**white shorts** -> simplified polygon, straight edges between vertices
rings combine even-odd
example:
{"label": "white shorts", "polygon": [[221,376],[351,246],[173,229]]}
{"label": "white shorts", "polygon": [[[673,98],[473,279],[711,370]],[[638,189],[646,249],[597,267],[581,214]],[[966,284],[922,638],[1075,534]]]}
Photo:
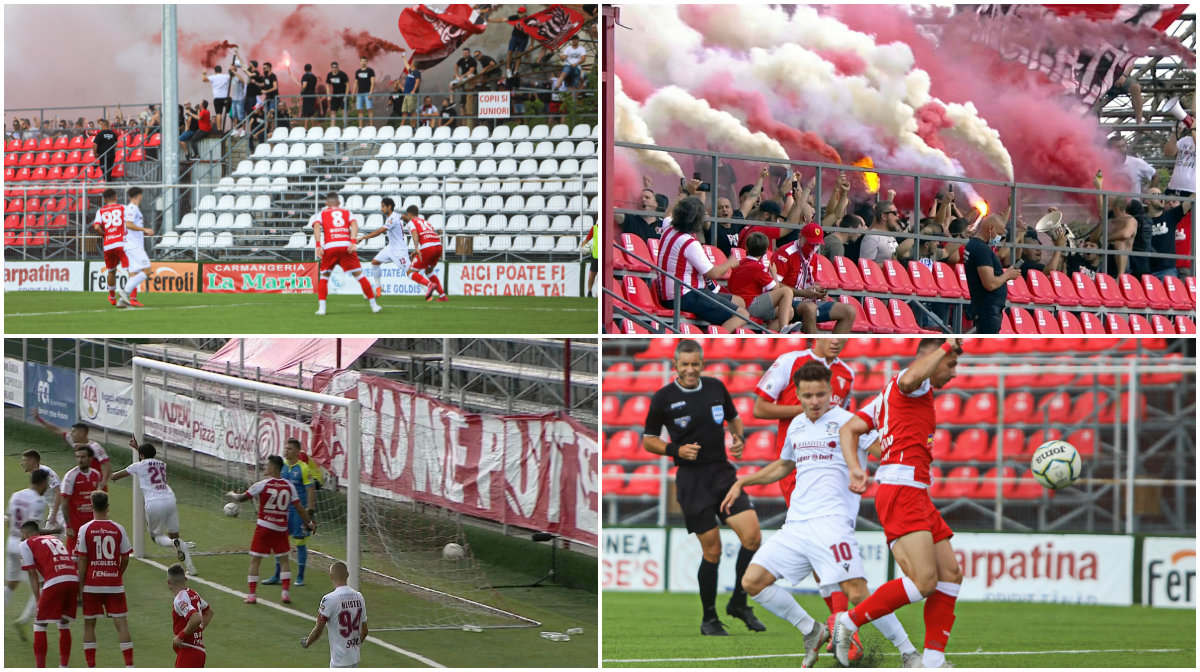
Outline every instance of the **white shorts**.
{"label": "white shorts", "polygon": [[170,533],[179,534],[179,525],[176,501],[174,497],[169,498],[155,499],[145,503],[146,524],[152,535],[157,536]]}
{"label": "white shorts", "polygon": [[143,247],[127,247],[125,250],[127,259],[129,263],[128,268],[129,272],[132,273],[141,270],[147,269],[152,265]]}
{"label": "white shorts", "polygon": [[780,531],[770,537],[753,556],[752,564],[758,564],[778,578],[782,578],[795,585],[815,571],[820,578],[820,585],[837,585],[846,580],[866,577],[852,524],[840,517],[823,517],[804,521],[788,521]]}
{"label": "white shorts", "polygon": [[381,264],[394,263],[401,268],[402,272],[407,270],[410,264],[410,258],[407,249],[400,250],[389,247],[384,247],[373,259]]}
{"label": "white shorts", "polygon": [[19,547],[21,543],[19,539],[9,536],[7,546],[7,558],[5,570],[5,582],[16,582],[23,581],[27,578],[27,573],[21,569],[21,561]]}

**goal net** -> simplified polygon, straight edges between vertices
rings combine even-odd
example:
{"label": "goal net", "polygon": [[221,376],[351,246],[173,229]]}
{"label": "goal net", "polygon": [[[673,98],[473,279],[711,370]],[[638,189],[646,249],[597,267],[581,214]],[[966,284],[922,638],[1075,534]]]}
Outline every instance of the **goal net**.
{"label": "goal net", "polygon": [[[317,532],[308,539],[308,576],[318,577],[337,559],[349,563],[352,586],[376,586],[373,602],[385,601],[373,611],[372,630],[383,630],[529,627],[540,623],[508,611],[474,555],[457,515],[440,507],[416,502],[360,484],[363,466],[359,442],[365,434],[358,400],[227,376],[138,357],[134,361],[134,435],[141,441],[152,441],[168,466],[168,481],[178,500],[182,539],[193,543],[192,554],[202,575],[207,556],[247,554],[256,516],[255,501],[242,502],[240,516],[230,517],[223,512],[226,491],[242,492],[264,477],[267,457],[284,454],[286,441],[296,438],[311,461],[316,428],[335,439],[327,447],[334,463],[359,464],[359,469],[337,469],[348,476],[341,482],[318,466],[321,482],[315,493]],[[134,487],[134,553],[140,557],[174,558],[174,548],[159,546],[145,533],[143,500],[139,490]],[[409,432],[432,432],[432,428],[414,426],[415,418],[384,418],[392,434],[373,438],[403,445]],[[266,560],[260,573],[265,577],[274,570]],[[373,410],[369,419],[373,424],[382,421]]]}

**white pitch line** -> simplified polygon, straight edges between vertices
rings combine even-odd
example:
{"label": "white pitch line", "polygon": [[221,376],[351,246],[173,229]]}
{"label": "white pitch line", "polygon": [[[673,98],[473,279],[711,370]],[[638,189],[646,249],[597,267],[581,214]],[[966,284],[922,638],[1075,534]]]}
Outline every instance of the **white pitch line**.
{"label": "white pitch line", "polygon": [[[272,302],[251,302],[234,304],[210,304],[164,307],[160,306],[149,306],[142,308],[126,309],[122,312],[133,313],[158,309],[174,310],[193,309],[218,309],[243,306],[255,306],[272,305]],[[502,310],[510,312],[581,312],[596,313],[596,308],[535,308],[523,307],[519,308],[495,306],[473,306],[468,310]],[[22,317],[66,315],[93,313],[111,313],[115,310],[111,307],[107,309],[24,313],[6,313],[5,317]],[[427,303],[423,302],[415,305],[397,305],[381,304],[385,309],[384,313],[399,310],[425,309]]]}
{"label": "white pitch line", "polygon": [[[1137,649],[1070,650],[1016,651],[995,651],[949,652],[945,655],[949,658],[961,656],[994,656],[1017,655],[1061,654],[1119,653],[1124,652],[1156,653],[1161,652],[1184,652],[1192,649],[1148,649],[1141,648]],[[632,659],[603,659],[601,663],[644,663],[667,662],[712,662],[780,658],[801,658],[806,654],[800,653],[782,653],[778,654],[768,654],[699,658],[654,658]],[[898,657],[899,653],[884,653],[878,655]]]}
{"label": "white pitch line", "polygon": [[[430,667],[439,668],[444,668],[445,666],[431,659],[411,651],[396,646],[372,636],[367,636],[366,641],[411,658]],[[240,598],[245,598],[247,594],[233,589],[218,583],[196,576],[187,576],[188,581],[202,584]],[[311,616],[292,608],[259,597],[257,603],[309,621],[313,620]],[[144,558],[135,558],[145,563],[165,571],[167,566],[152,560]]]}

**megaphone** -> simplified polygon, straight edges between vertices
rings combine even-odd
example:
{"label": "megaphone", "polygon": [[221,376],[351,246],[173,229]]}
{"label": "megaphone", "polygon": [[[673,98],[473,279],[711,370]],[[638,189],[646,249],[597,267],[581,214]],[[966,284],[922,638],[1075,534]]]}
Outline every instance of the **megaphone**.
{"label": "megaphone", "polygon": [[1041,217],[1035,225],[1035,230],[1041,233],[1045,233],[1055,238],[1064,233],[1068,240],[1068,246],[1075,247],[1075,237],[1070,228],[1062,224],[1063,217],[1061,211],[1052,211]]}
{"label": "megaphone", "polygon": [[1159,111],[1159,114],[1173,117],[1179,121],[1181,121],[1190,129],[1194,127],[1194,120],[1187,112],[1182,105],[1179,97],[1173,97],[1165,102]]}

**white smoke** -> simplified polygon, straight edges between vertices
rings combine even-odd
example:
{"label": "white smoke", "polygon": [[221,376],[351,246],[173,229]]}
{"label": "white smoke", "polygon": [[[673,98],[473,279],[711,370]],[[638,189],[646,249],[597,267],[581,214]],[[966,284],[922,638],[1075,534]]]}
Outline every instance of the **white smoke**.
{"label": "white smoke", "polygon": [[[619,77],[615,77],[615,94],[614,98],[616,115],[615,124],[615,133],[617,141],[651,145],[657,144],[651,134],[645,122],[640,115],[637,103],[624,94]],[[646,167],[662,172],[667,172],[679,177],[683,177],[683,171],[673,157],[664,152],[640,149],[632,150]]]}
{"label": "white smoke", "polygon": [[715,110],[705,101],[698,99],[679,87],[669,86],[658,90],[646,101],[642,109],[642,116],[655,133],[667,133],[675,123],[683,124],[690,129],[703,134],[709,146],[729,149],[748,154],[787,160],[787,153],[781,144],[764,133],[749,131],[739,119],[726,112]]}

